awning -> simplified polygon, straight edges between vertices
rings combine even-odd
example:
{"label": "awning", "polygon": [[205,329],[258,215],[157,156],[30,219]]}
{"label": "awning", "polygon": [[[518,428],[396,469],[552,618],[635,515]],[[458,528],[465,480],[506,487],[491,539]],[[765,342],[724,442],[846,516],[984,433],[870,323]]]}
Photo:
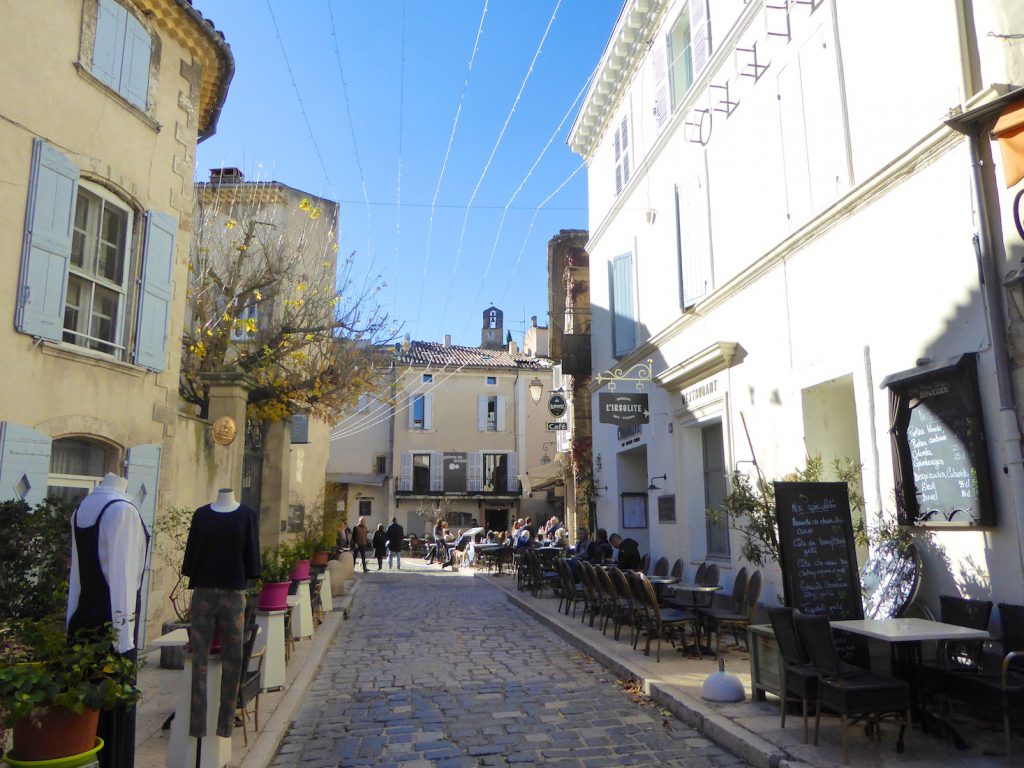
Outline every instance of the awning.
{"label": "awning", "polygon": [[334,473],[326,473],[326,478],[328,482],[343,484],[358,485],[365,485],[381,487],[387,478],[385,474]]}
{"label": "awning", "polygon": [[528,494],[533,491],[546,489],[563,482],[563,465],[560,454],[555,460],[537,467],[528,469],[526,473],[517,476],[522,486],[523,493]]}
{"label": "awning", "polygon": [[1024,103],[1019,102],[1005,107],[995,124],[993,132],[999,143],[1003,161],[1005,180],[1007,188],[1012,187],[1024,178]]}

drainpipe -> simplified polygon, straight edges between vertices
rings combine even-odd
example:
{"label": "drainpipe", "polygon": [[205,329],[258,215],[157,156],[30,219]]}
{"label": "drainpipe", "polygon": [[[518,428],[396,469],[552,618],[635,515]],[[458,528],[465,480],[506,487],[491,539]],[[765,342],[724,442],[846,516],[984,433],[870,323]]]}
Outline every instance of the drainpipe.
{"label": "drainpipe", "polygon": [[[1021,447],[1021,433],[1009,363],[1006,316],[1002,282],[999,272],[996,235],[1001,232],[991,144],[988,138],[989,123],[983,122],[972,127],[969,137],[972,191],[978,213],[978,232],[974,238],[974,246],[982,271],[982,289],[985,295],[995,369],[999,407],[998,429],[1003,451],[1004,472],[1008,476],[1010,495],[1010,513],[1015,528],[1021,572],[1024,572],[1024,544],[1018,510],[1024,508],[1024,458]],[[961,76],[965,102],[977,92],[976,62],[977,56],[972,0],[957,0],[957,18],[960,53],[962,65]]]}

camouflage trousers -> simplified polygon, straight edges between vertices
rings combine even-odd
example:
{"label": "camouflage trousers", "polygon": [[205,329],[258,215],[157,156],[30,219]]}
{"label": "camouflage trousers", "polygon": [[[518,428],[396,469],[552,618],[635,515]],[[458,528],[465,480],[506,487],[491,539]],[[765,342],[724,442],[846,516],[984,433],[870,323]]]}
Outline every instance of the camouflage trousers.
{"label": "camouflage trousers", "polygon": [[233,730],[241,673],[242,651],[242,633],[245,610],[245,595],[243,591],[215,588],[198,588],[194,590],[191,606],[191,623],[190,637],[193,657],[189,733],[193,737],[206,737],[207,699],[207,672],[210,648],[215,629],[219,630],[220,656],[222,665],[217,730],[217,736],[230,738]]}

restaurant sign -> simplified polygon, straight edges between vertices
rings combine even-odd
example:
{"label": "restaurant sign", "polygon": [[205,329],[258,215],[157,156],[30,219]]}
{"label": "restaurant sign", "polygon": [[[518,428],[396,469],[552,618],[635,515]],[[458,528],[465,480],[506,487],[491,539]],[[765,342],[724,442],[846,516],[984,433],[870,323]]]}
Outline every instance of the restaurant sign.
{"label": "restaurant sign", "polygon": [[649,423],[649,416],[648,395],[644,393],[627,393],[623,394],[611,393],[599,393],[599,419],[600,423],[620,425],[645,424]]}

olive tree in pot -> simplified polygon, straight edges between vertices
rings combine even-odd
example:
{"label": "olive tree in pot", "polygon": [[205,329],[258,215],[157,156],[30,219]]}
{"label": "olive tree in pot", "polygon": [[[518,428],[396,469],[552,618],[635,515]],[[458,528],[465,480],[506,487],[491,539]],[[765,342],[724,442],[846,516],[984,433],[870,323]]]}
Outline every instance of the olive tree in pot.
{"label": "olive tree in pot", "polygon": [[[168,594],[175,619],[162,623],[162,633],[166,634],[176,629],[190,627],[190,618],[191,594],[186,585],[186,578],[181,571],[182,561],[194,510],[178,507],[171,507],[158,517],[155,524],[154,550],[163,565],[170,570],[174,581]],[[166,669],[184,669],[184,647],[162,647],[160,651],[160,667]]]}

